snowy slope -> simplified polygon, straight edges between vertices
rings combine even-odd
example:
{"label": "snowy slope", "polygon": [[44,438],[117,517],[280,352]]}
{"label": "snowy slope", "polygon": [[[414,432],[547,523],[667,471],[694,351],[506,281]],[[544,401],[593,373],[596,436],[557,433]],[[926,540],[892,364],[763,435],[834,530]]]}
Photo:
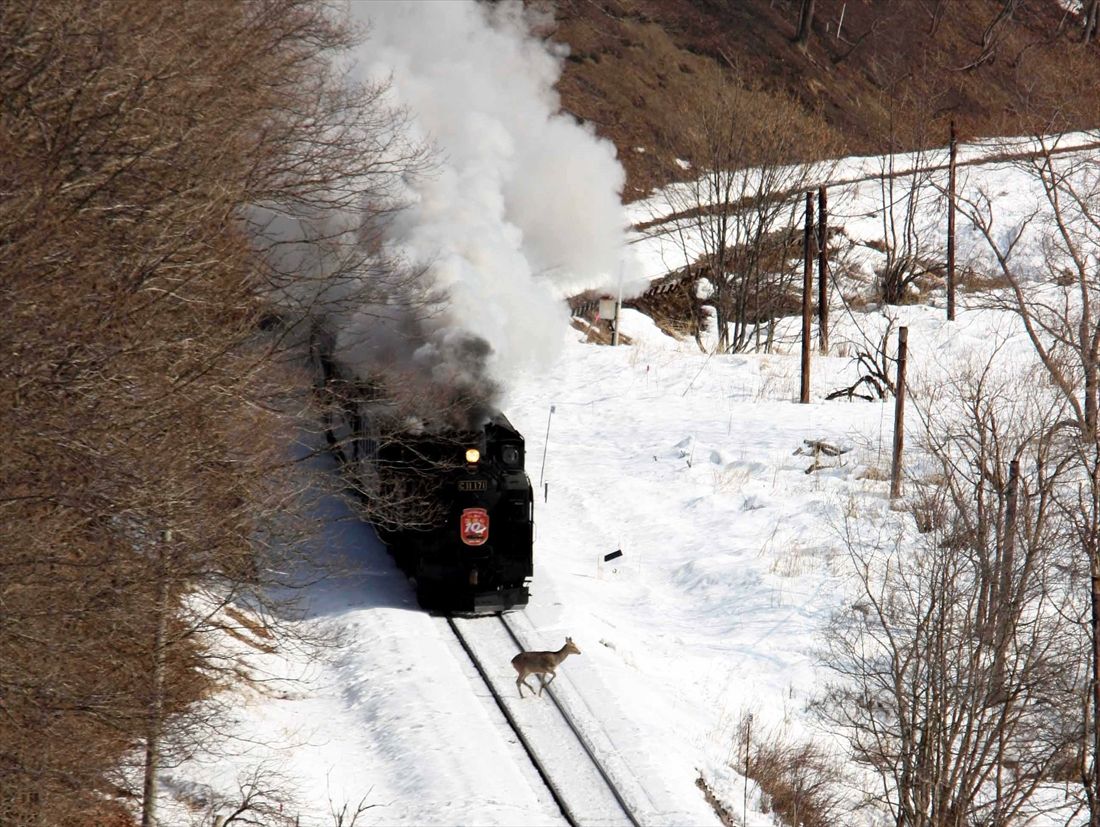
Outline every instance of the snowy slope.
{"label": "snowy slope", "polygon": [[[797,321],[784,321],[774,354],[710,356],[660,333],[648,318],[627,310],[622,325],[633,346],[613,348],[584,344],[576,330],[562,328],[563,355],[551,369],[523,374],[508,390],[504,410],[527,439],[528,472],[538,489],[536,563],[531,603],[517,619],[529,648],[557,648],[568,634],[584,653],[564,663],[555,687],[588,731],[616,755],[614,771],[638,780],[654,824],[717,824],[695,781],[700,777],[753,826],[773,824],[758,791],[734,767],[736,728],[751,713],[758,731],[813,736],[805,708],[828,675],[813,660],[820,631],[831,614],[851,607],[849,564],[837,530],[845,514],[871,521],[886,513],[893,402],[824,401],[824,395],[856,378],[848,355],[857,343],[875,339],[887,323],[882,312],[849,314],[835,307],[831,357],[814,356],[812,404],[798,405]],[[276,655],[246,652],[255,674],[269,677],[265,692],[239,691],[237,731],[248,747],[194,759],[166,773],[174,823],[206,823],[235,796],[237,776],[261,764],[285,780],[284,812],[300,815],[302,825],[334,824],[331,808],[366,800],[357,824],[557,824],[562,820],[443,623],[417,610],[411,589],[367,529],[330,502],[315,553],[345,573],[304,590],[309,610],[298,624],[303,633],[337,636],[340,646]],[[896,324],[909,326],[911,394],[915,404],[946,375],[998,348],[1009,364],[1028,350],[1011,315],[982,307],[982,295],[961,295],[958,322],[945,322],[940,293],[929,304],[887,309]],[[1036,195],[1012,168],[994,165],[967,173],[967,186],[1000,195],[1004,221],[1028,213]],[[838,197],[849,238],[873,239],[878,226],[871,186]],[[796,452],[810,438],[851,449],[828,467],[806,474],[812,458]],[[933,248],[942,240],[933,215],[928,217]],[[854,251],[873,267],[873,250]]]}
{"label": "snowy slope", "polygon": [[[829,613],[845,605],[845,564],[833,524],[853,497],[868,514],[885,507],[885,482],[861,479],[867,468],[887,468],[893,408],[888,404],[829,402],[797,405],[797,355],[708,357],[655,331],[647,318],[628,313],[624,328],[639,344],[615,349],[581,344],[569,330],[564,357],[552,372],[530,377],[512,391],[506,410],[528,439],[529,472],[537,486],[544,446],[546,501],[537,504],[538,537],[532,602],[518,622],[531,648],[557,648],[568,634],[584,652],[564,665],[556,686],[587,728],[611,744],[626,770],[642,783],[659,824],[716,824],[695,783],[701,773],[727,800],[742,800],[744,781],[729,765],[737,721],[751,711],[762,726],[802,728],[803,708],[820,677],[813,666],[814,637]],[[172,772],[176,786],[197,784],[230,791],[235,774],[262,761],[293,781],[302,824],[330,824],[329,803],[369,801],[360,824],[551,824],[561,820],[444,625],[416,609],[411,589],[370,533],[334,504],[316,550],[346,573],[309,588],[303,631],[340,635],[340,645],[314,653],[251,656],[257,673],[272,677],[267,693],[244,693],[239,733],[256,743],[243,755],[190,763]],[[806,475],[811,458],[793,454],[806,438],[852,446],[841,466]],[[944,326],[936,312],[918,306],[905,310],[918,364],[923,343],[937,339]],[[814,395],[841,383],[848,359],[818,359]],[[954,341],[965,351],[989,332],[964,317]],[[624,556],[606,564],[603,555],[617,548]],[[752,823],[771,824],[760,812]]]}

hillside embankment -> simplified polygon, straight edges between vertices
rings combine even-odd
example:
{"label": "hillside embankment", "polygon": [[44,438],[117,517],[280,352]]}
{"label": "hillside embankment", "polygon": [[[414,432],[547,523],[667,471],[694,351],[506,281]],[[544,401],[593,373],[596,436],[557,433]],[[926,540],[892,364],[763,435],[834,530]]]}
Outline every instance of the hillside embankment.
{"label": "hillside embankment", "polygon": [[714,86],[703,80],[718,72],[725,82],[775,96],[780,107],[792,99],[808,116],[827,125],[834,136],[828,147],[837,154],[878,154],[893,150],[945,144],[949,120],[955,119],[962,138],[1090,128],[1100,124],[1100,99],[1090,91],[1100,64],[1100,47],[1085,40],[1081,17],[1056,0],[896,0],[817,0],[805,44],[797,41],[802,0],[557,0],[552,37],[570,47],[559,89],[563,107],[615,143],[628,175],[625,198],[632,201],[658,185],[686,174],[676,158],[691,160],[691,141],[683,136],[692,123],[689,111],[703,107]]}

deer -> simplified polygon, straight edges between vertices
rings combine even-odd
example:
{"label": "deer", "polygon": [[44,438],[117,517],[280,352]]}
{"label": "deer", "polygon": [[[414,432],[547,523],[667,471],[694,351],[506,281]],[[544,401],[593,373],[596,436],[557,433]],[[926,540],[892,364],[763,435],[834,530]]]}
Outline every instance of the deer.
{"label": "deer", "polygon": [[[540,687],[537,694],[541,696],[542,690],[548,686],[556,676],[556,668],[569,654],[582,654],[570,637],[567,637],[564,646],[557,651],[533,651],[521,652],[514,657],[511,662],[518,674],[516,684],[521,699],[523,685],[535,694],[534,689],[527,683],[526,678],[529,674],[534,674],[540,679]],[[549,681],[544,677],[549,674]]]}

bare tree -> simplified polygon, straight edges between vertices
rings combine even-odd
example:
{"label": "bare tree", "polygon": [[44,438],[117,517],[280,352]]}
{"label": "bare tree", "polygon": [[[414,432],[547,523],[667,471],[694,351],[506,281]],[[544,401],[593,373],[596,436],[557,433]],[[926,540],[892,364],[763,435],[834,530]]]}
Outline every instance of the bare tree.
{"label": "bare tree", "polygon": [[1100,18],[1100,0],[1087,0],[1083,6],[1082,25],[1082,40],[1086,45],[1094,38]]}
{"label": "bare tree", "polygon": [[1016,165],[1033,187],[1034,202],[1024,215],[1003,226],[992,196],[979,190],[965,198],[963,210],[983,240],[994,266],[1010,285],[1006,295],[993,297],[994,303],[1014,313],[1019,319],[1051,389],[1064,406],[1061,418],[1052,426],[1059,434],[1063,460],[1073,471],[1067,483],[1054,491],[1068,542],[1075,552],[1078,594],[1085,608],[1080,619],[1089,641],[1088,701],[1082,715],[1081,787],[1093,826],[1100,824],[1100,672],[1100,441],[1098,437],[1098,395],[1100,391],[1100,281],[1096,268],[1095,250],[1100,239],[1100,165],[1090,153],[1057,154],[1057,142],[1039,137],[1037,155]]}
{"label": "bare tree", "polygon": [[329,59],[354,40],[325,3],[308,0],[255,0],[166,6],[125,0],[51,4],[14,0],[0,8],[0,134],[5,156],[0,168],[0,307],[3,311],[0,425],[10,450],[0,452],[0,784],[0,822],[17,826],[85,824],[98,821],[124,755],[145,744],[148,790],[172,750],[211,733],[202,716],[183,714],[230,670],[209,648],[206,632],[221,626],[226,607],[243,600],[262,606],[277,549],[292,548],[303,526],[300,474],[285,452],[307,386],[282,354],[286,342],[258,332],[271,290],[270,273],[246,231],[245,212],[259,204],[385,214],[387,177],[409,160],[388,143],[396,115],[379,107],[381,90],[348,85]]}
{"label": "bare tree", "polygon": [[795,289],[801,258],[799,226],[803,191],[815,186],[829,165],[811,161],[827,155],[830,137],[822,124],[806,116],[795,103],[729,79],[716,69],[700,79],[697,96],[686,101],[669,143],[687,154],[698,177],[665,189],[659,217],[650,230],[671,240],[690,266],[702,274],[712,291],[703,301],[714,309],[718,353],[768,345],[775,318],[795,312],[799,302]]}
{"label": "bare tree", "polygon": [[945,206],[942,202],[942,190],[926,147],[935,143],[930,140],[937,95],[920,87],[920,82],[900,67],[893,67],[893,76],[888,84],[891,95],[883,137],[884,154],[880,157],[877,180],[879,188],[882,266],[876,269],[878,300],[888,304],[902,304],[911,299],[911,291],[942,270],[936,247],[936,228]]}
{"label": "bare tree", "polygon": [[877,799],[900,825],[1009,824],[1025,812],[1032,794],[1049,780],[1072,771],[1078,746],[1080,660],[1071,597],[1057,582],[1064,562],[1054,491],[1065,472],[1046,424],[1062,403],[1039,393],[1020,399],[1013,376],[1000,375],[988,364],[927,405],[925,445],[936,466],[926,481],[916,480],[911,519],[886,522],[869,535],[854,518],[845,523],[844,537],[856,571],[857,597],[850,611],[836,615],[828,632],[825,665],[839,675],[816,707],[826,723],[846,733],[856,757],[879,779]]}
{"label": "bare tree", "polygon": [[1020,0],[1003,0],[996,14],[984,29],[980,42],[980,52],[974,60],[961,67],[961,71],[973,70],[994,59],[1006,29],[1013,19],[1016,11],[1020,4]]}
{"label": "bare tree", "polygon": [[815,0],[801,0],[799,15],[798,29],[796,34],[795,41],[799,46],[805,47],[808,43],[812,28],[815,11]]}
{"label": "bare tree", "polygon": [[924,152],[918,151],[912,154],[905,168],[899,168],[897,152],[892,150],[883,157],[884,170],[878,179],[882,209],[880,215],[884,241],[882,250],[885,260],[878,272],[878,291],[880,299],[887,304],[903,304],[910,298],[909,293],[914,286],[935,272],[938,265],[932,258],[932,229],[927,223],[928,209],[938,197]]}

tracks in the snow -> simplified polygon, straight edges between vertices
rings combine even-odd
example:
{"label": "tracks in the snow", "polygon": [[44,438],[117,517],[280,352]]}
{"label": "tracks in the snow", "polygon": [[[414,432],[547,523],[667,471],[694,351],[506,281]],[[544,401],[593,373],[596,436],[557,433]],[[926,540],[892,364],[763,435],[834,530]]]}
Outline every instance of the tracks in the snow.
{"label": "tracks in the snow", "polygon": [[474,619],[448,618],[447,622],[466,653],[569,824],[578,827],[613,825],[642,826],[635,812],[590,740],[576,724],[551,687],[546,688],[541,697],[518,698],[515,682],[516,675],[510,664],[511,658],[525,647],[503,615]]}

